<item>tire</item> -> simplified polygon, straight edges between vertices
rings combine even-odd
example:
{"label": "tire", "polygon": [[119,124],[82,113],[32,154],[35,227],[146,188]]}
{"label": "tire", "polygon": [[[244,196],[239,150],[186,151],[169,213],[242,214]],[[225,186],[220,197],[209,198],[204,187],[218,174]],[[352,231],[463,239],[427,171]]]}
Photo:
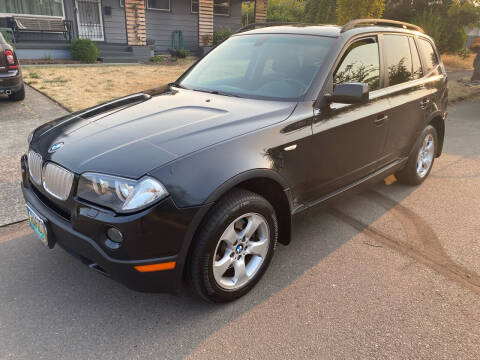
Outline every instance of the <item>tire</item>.
{"label": "tire", "polygon": [[234,189],[225,196],[211,209],[196,236],[190,257],[189,270],[189,276],[192,287],[199,296],[208,301],[219,303],[232,301],[244,295],[252,289],[263,275],[269,265],[276,247],[278,236],[278,226],[275,211],[269,202],[264,198],[252,192],[241,189]]}
{"label": "tire", "polygon": [[420,141],[416,144],[414,149],[410,155],[406,165],[403,169],[395,174],[400,183],[411,185],[420,185],[429,175],[434,163],[435,157],[437,153],[437,143],[438,139],[436,129],[429,124],[423,131],[420,137]]}
{"label": "tire", "polygon": [[9,95],[9,99],[12,101],[21,101],[25,99],[25,88],[23,84],[22,85],[21,89],[16,92],[13,93]]}

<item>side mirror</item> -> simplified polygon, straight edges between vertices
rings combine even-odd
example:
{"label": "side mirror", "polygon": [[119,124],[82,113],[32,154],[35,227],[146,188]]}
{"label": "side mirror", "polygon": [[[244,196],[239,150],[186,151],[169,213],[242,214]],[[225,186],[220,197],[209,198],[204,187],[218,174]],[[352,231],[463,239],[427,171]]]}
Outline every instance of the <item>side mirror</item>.
{"label": "side mirror", "polygon": [[328,102],[333,103],[331,102],[339,103],[354,104],[367,103],[369,100],[369,88],[368,84],[364,83],[355,83],[343,83],[339,84],[334,87],[333,94],[326,95]]}

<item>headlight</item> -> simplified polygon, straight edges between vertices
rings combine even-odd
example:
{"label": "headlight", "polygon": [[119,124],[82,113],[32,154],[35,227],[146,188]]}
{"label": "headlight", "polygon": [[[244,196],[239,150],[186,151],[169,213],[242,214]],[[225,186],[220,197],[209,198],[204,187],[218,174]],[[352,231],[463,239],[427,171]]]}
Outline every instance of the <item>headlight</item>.
{"label": "headlight", "polygon": [[84,173],[80,178],[77,192],[77,196],[83,199],[99,205],[110,208],[117,212],[129,212],[141,209],[164,197],[168,196],[168,192],[162,184],[153,178],[145,177],[139,180],[134,180],[95,173]]}

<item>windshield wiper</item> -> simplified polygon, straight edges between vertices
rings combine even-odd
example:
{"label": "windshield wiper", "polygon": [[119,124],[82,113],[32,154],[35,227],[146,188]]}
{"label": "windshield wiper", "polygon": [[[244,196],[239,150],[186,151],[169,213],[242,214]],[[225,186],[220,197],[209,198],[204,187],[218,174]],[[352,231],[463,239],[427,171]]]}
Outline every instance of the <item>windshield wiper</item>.
{"label": "windshield wiper", "polygon": [[235,94],[230,93],[217,90],[196,89],[195,89],[191,89],[191,90],[196,91],[203,92],[211,94],[226,96],[235,97],[240,98],[240,96]]}

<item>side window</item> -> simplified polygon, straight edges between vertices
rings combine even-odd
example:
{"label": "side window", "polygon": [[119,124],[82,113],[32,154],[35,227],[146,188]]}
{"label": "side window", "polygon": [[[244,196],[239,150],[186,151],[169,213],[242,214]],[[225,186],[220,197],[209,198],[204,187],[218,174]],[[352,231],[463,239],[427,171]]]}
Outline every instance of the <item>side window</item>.
{"label": "side window", "polygon": [[422,77],[423,75],[423,71],[418,52],[414,39],[410,37],[409,40],[412,57],[413,72],[412,77],[413,75],[413,79],[418,79]]}
{"label": "side window", "polygon": [[422,53],[426,63],[425,65],[427,73],[434,69],[439,63],[439,61],[436,53],[433,48],[431,43],[429,41],[420,38],[418,42],[420,52]]}
{"label": "side window", "polygon": [[403,83],[413,79],[412,60],[408,38],[407,36],[399,35],[384,35],[384,44],[385,64],[388,74],[389,86]]}
{"label": "side window", "polygon": [[380,76],[379,53],[378,44],[374,38],[367,38],[355,42],[351,44],[343,56],[334,74],[333,79],[334,85],[347,82],[357,82],[368,83],[370,92],[371,91],[379,89]]}

